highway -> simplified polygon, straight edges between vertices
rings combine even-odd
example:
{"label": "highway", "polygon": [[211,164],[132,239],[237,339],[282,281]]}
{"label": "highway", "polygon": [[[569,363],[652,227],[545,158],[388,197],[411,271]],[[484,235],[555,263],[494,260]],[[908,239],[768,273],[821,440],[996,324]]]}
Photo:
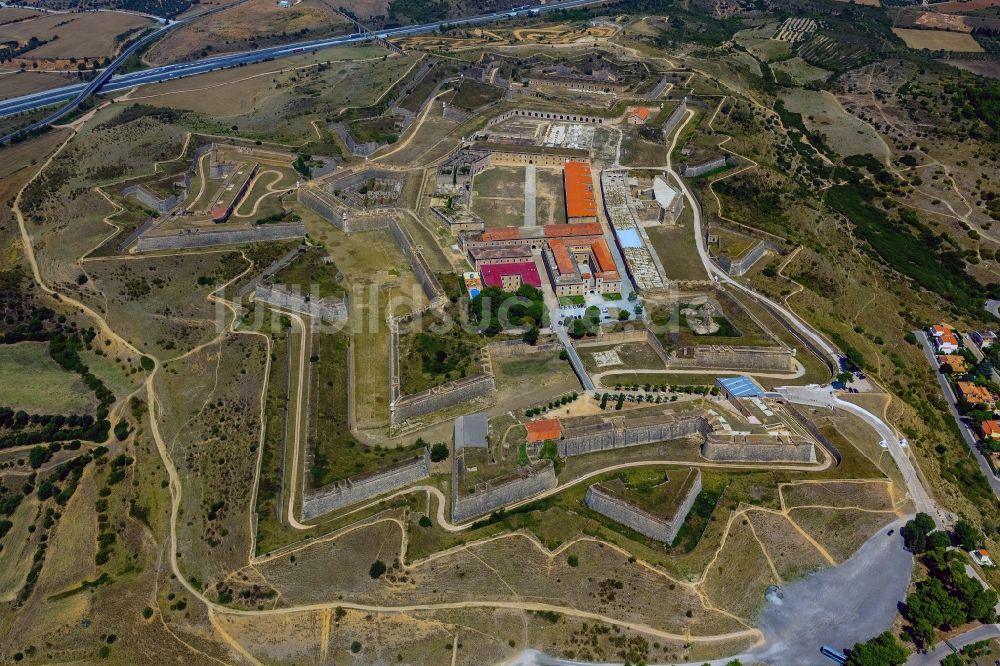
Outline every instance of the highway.
{"label": "highway", "polygon": [[192,62],[167,65],[115,76],[114,71],[136,51],[168,31],[225,8],[219,8],[165,25],[134,43],[91,82],[71,85],[0,101],[0,117],[42,108],[71,100],[68,104],[47,117],[0,139],[0,143],[6,142],[14,135],[53,123],[77,107],[84,99],[98,91],[112,92],[242,65],[294,55],[299,53],[337,46],[368,42],[375,38],[392,38],[437,31],[444,27],[458,27],[493,22],[515,17],[521,17],[603,3],[607,0],[564,0],[542,5],[451,20],[386,29],[375,33],[356,33],[317,40],[302,41],[280,46],[209,57]]}

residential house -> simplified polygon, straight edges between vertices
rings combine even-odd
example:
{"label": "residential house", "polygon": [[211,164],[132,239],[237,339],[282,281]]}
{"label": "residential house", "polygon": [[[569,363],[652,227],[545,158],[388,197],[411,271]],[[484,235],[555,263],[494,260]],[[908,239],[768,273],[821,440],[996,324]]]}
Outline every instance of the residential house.
{"label": "residential house", "polygon": [[964,357],[957,355],[947,354],[949,355],[938,355],[936,359],[939,365],[939,368],[945,365],[949,366],[954,373],[965,373],[967,369],[966,363]]}
{"label": "residential house", "polygon": [[946,355],[951,354],[958,351],[959,347],[959,342],[957,336],[953,333],[947,333],[940,336],[935,336],[935,342],[938,353]]}
{"label": "residential house", "polygon": [[1000,440],[1000,421],[994,420],[988,420],[982,422],[979,426],[980,434],[983,439]]}
{"label": "residential house", "polygon": [[997,340],[997,333],[993,331],[975,331],[970,334],[970,336],[974,343],[982,349],[992,346]]}
{"label": "residential house", "polygon": [[960,381],[955,384],[959,398],[973,405],[984,405],[992,407],[994,403],[994,397],[986,387],[966,381]]}

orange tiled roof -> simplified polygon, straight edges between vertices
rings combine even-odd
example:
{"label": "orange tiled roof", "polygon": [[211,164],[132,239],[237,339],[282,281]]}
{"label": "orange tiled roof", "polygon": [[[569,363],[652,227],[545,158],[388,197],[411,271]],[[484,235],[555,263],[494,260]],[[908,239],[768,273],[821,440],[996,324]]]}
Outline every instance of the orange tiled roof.
{"label": "orange tiled roof", "polygon": [[482,233],[482,241],[490,241],[513,240],[520,238],[520,229],[517,227],[510,226],[508,227],[501,227],[487,230]]}
{"label": "orange tiled roof", "polygon": [[567,218],[588,217],[596,216],[596,204],[594,196],[593,185],[590,166],[586,162],[568,161],[564,163],[564,182]]}
{"label": "orange tiled roof", "polygon": [[957,347],[958,345],[958,340],[956,336],[949,333],[941,335],[939,341],[939,345],[950,344]]}
{"label": "orange tiled roof", "polygon": [[947,355],[938,355],[936,358],[939,365],[948,364],[955,372],[961,372],[965,370],[966,366],[964,357],[957,355],[949,354]]}
{"label": "orange tiled roof", "polygon": [[630,114],[644,121],[648,118],[649,114],[649,109],[646,107],[639,107],[632,110]]}
{"label": "orange tiled roof", "polygon": [[549,246],[552,252],[557,265],[557,268],[560,274],[565,275],[574,273],[576,269],[576,264],[571,255],[565,243],[559,239],[549,240]]}
{"label": "orange tiled roof", "polygon": [[936,336],[947,335],[951,335],[953,332],[951,328],[945,325],[941,324],[942,325],[935,325],[931,327],[932,333]]}
{"label": "orange tiled roof", "polygon": [[988,420],[980,423],[980,428],[984,436],[989,437],[995,437],[1000,436],[1000,421],[992,420]]}
{"label": "orange tiled roof", "polygon": [[551,418],[526,422],[527,436],[527,442],[539,442],[547,440],[556,440],[561,438],[561,424],[558,418]]}
{"label": "orange tiled roof", "polygon": [[989,390],[984,387],[971,382],[959,381],[957,387],[959,395],[970,403],[975,404],[993,402],[993,397]]}
{"label": "orange tiled roof", "polygon": [[595,222],[590,223],[558,224],[543,225],[543,231],[544,235],[549,238],[566,237],[591,236],[601,235],[603,231],[600,224]]}
{"label": "orange tiled roof", "polygon": [[610,272],[618,270],[605,240],[603,237],[597,239],[592,246],[592,250],[600,272]]}

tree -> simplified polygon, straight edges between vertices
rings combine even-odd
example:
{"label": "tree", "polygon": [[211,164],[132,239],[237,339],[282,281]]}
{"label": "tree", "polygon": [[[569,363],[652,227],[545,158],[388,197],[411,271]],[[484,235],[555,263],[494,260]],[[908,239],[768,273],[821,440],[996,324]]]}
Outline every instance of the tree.
{"label": "tree", "polygon": [[940,666],[964,666],[966,662],[963,657],[956,653],[952,653],[945,656],[940,663]]}
{"label": "tree", "polygon": [[960,519],[956,522],[954,533],[959,544],[963,549],[968,551],[977,548],[982,541],[983,535],[981,531],[968,521],[964,519]]}
{"label": "tree", "polygon": [[369,574],[372,579],[377,579],[385,573],[386,569],[386,565],[380,560],[375,560],[372,564],[370,568]]}
{"label": "tree", "polygon": [[936,530],[929,535],[927,541],[927,550],[943,549],[948,548],[951,544],[951,540],[949,536],[946,532],[940,530]]}
{"label": "tree", "polygon": [[431,447],[430,457],[433,462],[440,462],[446,460],[449,455],[449,450],[447,444],[438,442]]}
{"label": "tree", "polygon": [[848,666],[897,666],[905,663],[908,656],[907,651],[890,632],[886,631],[865,643],[856,644],[848,656]]}
{"label": "tree", "polygon": [[569,330],[570,337],[577,339],[581,338],[587,333],[587,329],[584,323],[581,319],[577,318],[572,320]]}
{"label": "tree", "polygon": [[522,335],[522,340],[530,345],[535,345],[538,339],[539,335],[539,331],[536,327],[532,326],[526,329]]}
{"label": "tree", "polygon": [[916,554],[923,553],[927,548],[927,537],[934,528],[934,523],[932,518],[927,514],[922,512],[917,514],[915,518],[907,522],[900,531],[903,537],[906,548]]}

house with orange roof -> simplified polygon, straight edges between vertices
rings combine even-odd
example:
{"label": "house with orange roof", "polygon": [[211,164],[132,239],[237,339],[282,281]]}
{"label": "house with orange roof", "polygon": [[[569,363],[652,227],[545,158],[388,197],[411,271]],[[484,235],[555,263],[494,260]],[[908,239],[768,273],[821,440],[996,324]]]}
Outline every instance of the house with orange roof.
{"label": "house with orange roof", "polygon": [[549,418],[530,421],[525,424],[527,432],[527,442],[532,443],[543,442],[549,440],[558,440],[562,437],[561,422],[556,418]]}
{"label": "house with orange roof", "polygon": [[949,366],[954,373],[964,373],[967,369],[965,358],[959,355],[947,354],[949,355],[938,355],[936,359],[939,365],[939,368],[945,365]]}
{"label": "house with orange roof", "polygon": [[979,426],[980,435],[984,439],[990,439],[995,440],[1000,439],[1000,421],[994,420],[988,420],[982,422]]}
{"label": "house with orange roof", "polygon": [[636,107],[628,111],[627,118],[627,123],[631,125],[641,125],[646,123],[650,115],[650,109],[647,107]]}
{"label": "house with orange roof", "polygon": [[934,338],[939,338],[945,335],[954,335],[954,332],[952,328],[944,324],[937,324],[939,325],[934,325],[929,328],[930,335]]}
{"label": "house with orange roof", "polygon": [[935,342],[938,352],[945,355],[955,353],[959,348],[959,344],[957,336],[953,333],[946,333],[935,337]]}
{"label": "house with orange roof", "polygon": [[994,397],[986,387],[966,381],[960,381],[956,383],[956,388],[959,398],[973,405],[985,405],[992,406],[994,402]]}

